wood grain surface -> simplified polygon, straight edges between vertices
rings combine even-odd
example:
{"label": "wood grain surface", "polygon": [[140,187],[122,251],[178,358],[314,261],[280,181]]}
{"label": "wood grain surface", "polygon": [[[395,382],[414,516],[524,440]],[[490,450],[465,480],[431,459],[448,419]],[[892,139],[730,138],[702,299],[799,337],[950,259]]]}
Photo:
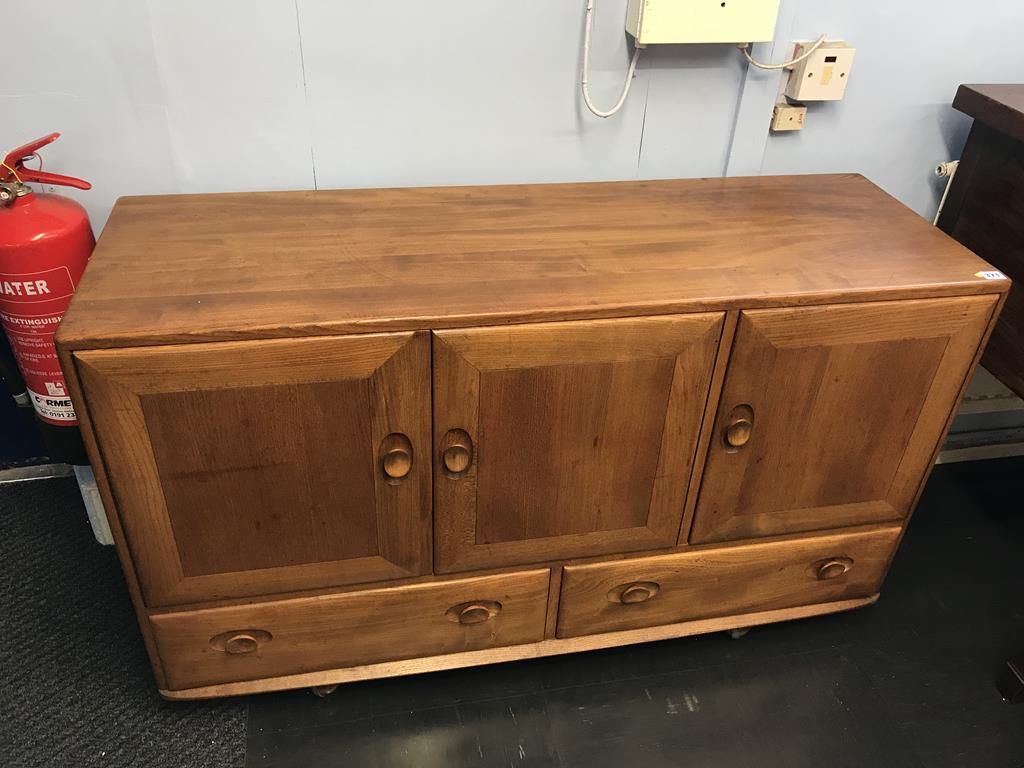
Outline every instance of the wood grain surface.
{"label": "wood grain surface", "polygon": [[[507,575],[458,579],[432,584],[423,584],[175,613],[158,613],[151,616],[156,642],[171,689],[275,676],[343,666],[354,666],[424,655],[428,656],[539,641],[544,637],[549,571],[537,569]],[[223,638],[260,633],[266,638],[248,653],[231,653]]]}
{"label": "wood grain surface", "polygon": [[[865,532],[821,536],[781,542],[744,544],[740,546],[624,560],[611,563],[564,567],[557,632],[559,638],[640,628],[711,617],[863,597],[876,593],[884,577],[886,566],[900,534],[900,526],[888,526]],[[827,566],[839,558],[850,560],[848,571],[838,574]]]}
{"label": "wood grain surface", "polygon": [[[921,476],[927,469],[997,302],[995,295],[742,312],[722,394],[690,538],[691,542],[709,542],[796,531],[810,531],[903,518],[910,510]],[[737,448],[726,440],[729,425],[744,408],[753,415],[747,444]]]}
{"label": "wood grain surface", "polygon": [[[406,577],[431,571],[430,354],[428,333],[399,333],[79,352],[75,358],[105,461],[115,469],[109,477],[148,604],[154,606]],[[414,464],[399,482],[385,475],[381,452],[389,436],[396,433],[408,439]]]}
{"label": "wood grain surface", "polygon": [[435,462],[435,569],[446,572],[560,558],[673,546],[678,536],[686,493],[723,322],[722,313],[587,321],[442,331],[434,335],[434,431],[438,447],[452,431],[465,431],[474,443],[474,459],[465,472],[454,474]]}
{"label": "wood grain surface", "polygon": [[876,603],[878,593],[867,597],[780,609],[754,612],[710,619],[702,619],[646,628],[561,639],[554,638],[524,644],[343,668],[174,690],[162,688],[160,694],[169,700],[190,700],[241,695],[386,678],[545,657],[683,637],[800,619],[856,609]]}
{"label": "wood grain surface", "polygon": [[403,330],[847,301],[1003,291],[1008,287],[974,276],[988,266],[861,176],[833,175],[536,185],[254,193],[120,198],[57,336],[59,344],[74,348],[287,336],[388,329]]}

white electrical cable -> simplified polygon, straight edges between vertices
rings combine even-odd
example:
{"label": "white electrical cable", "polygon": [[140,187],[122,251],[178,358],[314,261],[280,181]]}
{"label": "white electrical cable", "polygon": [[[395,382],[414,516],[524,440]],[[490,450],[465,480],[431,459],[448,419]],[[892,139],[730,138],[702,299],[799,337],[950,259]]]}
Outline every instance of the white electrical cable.
{"label": "white electrical cable", "polygon": [[936,177],[947,178],[947,182],[937,210],[933,220],[933,225],[937,226],[947,200],[949,192],[952,186],[960,161],[956,160],[939,164],[935,170]]}
{"label": "white electrical cable", "polygon": [[583,50],[583,58],[581,74],[581,88],[584,101],[588,109],[597,117],[606,118],[616,114],[623,106],[627,97],[636,69],[641,48],[636,47],[633,54],[624,86],[618,101],[610,110],[604,111],[596,108],[591,100],[588,87],[589,71],[589,62],[593,21],[593,12],[594,0],[587,0],[586,13],[586,23]]}
{"label": "white electrical cable", "polygon": [[748,50],[750,43],[743,43],[738,46],[744,56],[750,64],[761,69],[772,70],[784,69],[789,68],[799,63],[809,57],[825,43],[827,38],[827,34],[823,34],[818,39],[808,50],[798,57],[786,62],[775,64],[766,64],[753,59]]}

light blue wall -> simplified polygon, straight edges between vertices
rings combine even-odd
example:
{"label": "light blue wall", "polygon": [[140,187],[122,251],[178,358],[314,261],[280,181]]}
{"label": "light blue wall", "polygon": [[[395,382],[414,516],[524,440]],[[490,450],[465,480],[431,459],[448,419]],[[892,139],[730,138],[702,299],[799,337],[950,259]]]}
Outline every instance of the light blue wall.
{"label": "light blue wall", "polygon": [[972,120],[949,107],[959,83],[1024,82],[1024,56],[1020,48],[1020,34],[1024,27],[1024,4],[1018,0],[887,0],[798,0],[790,33],[812,38],[823,31],[847,39],[858,47],[853,70],[844,101],[812,106],[807,127],[800,133],[773,135],[768,142],[761,169],[765,173],[859,171],[929,219],[934,214],[943,184],[932,175],[936,163],[959,157]]}
{"label": "light blue wall", "polygon": [[[958,155],[969,122],[948,106],[960,81],[1024,81],[1024,63],[1015,38],[1024,25],[1024,3],[1014,0],[966,3],[961,0],[783,0],[776,46],[758,45],[759,55],[782,57],[792,39],[812,39],[824,30],[857,46],[858,54],[845,102],[812,106],[808,124],[801,134],[768,137],[767,126],[780,75],[749,70],[732,46],[672,46],[647,49],[624,112],[604,122],[589,115],[579,104],[578,74],[584,0],[394,0],[385,3],[350,0],[119,0],[24,2],[0,0],[4,25],[46,42],[0,70],[0,146],[8,147],[55,129],[66,134],[45,156],[49,168],[87,178],[96,185],[91,193],[70,192],[88,205],[98,228],[118,195],[162,192],[678,177],[847,170],[863,172],[926,216],[933,212],[940,184],[929,175],[934,164]],[[623,27],[626,0],[598,0],[592,85],[600,104],[615,100],[630,52]]]}

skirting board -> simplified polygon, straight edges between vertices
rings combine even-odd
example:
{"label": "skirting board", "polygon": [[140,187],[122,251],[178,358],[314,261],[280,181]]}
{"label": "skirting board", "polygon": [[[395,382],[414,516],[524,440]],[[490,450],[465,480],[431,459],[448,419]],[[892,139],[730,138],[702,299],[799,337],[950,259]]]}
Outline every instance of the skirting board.
{"label": "skirting board", "polygon": [[4,469],[0,469],[0,484],[68,477],[74,474],[71,466],[64,464],[55,464],[49,463]]}
{"label": "skirting board", "polygon": [[529,644],[378,663],[368,665],[177,690],[159,690],[162,697],[172,700],[193,700],[331,685],[528,659],[669,639],[749,627],[849,610],[874,603],[880,597],[877,593],[869,597],[678,623],[654,627],[564,639],[551,639]]}
{"label": "skirting board", "polygon": [[936,464],[947,464],[965,461],[1004,458],[1024,455],[1024,442],[1012,442],[1010,443],[999,443],[951,449],[944,449],[939,455]]}

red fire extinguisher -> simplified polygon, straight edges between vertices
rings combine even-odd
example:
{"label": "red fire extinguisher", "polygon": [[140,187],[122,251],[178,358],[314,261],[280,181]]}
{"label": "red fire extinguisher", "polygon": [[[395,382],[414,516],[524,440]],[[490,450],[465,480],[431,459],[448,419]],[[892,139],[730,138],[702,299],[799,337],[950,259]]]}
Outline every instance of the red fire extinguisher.
{"label": "red fire extinguisher", "polygon": [[53,133],[10,151],[0,165],[0,320],[26,384],[27,392],[41,427],[52,460],[73,464],[87,464],[76,416],[55,351],[53,337],[95,245],[87,213],[81,205],[63,196],[33,192],[28,183],[70,186],[88,191],[92,185],[82,180],[26,167],[25,163],[42,147],[57,139],[60,133]]}

